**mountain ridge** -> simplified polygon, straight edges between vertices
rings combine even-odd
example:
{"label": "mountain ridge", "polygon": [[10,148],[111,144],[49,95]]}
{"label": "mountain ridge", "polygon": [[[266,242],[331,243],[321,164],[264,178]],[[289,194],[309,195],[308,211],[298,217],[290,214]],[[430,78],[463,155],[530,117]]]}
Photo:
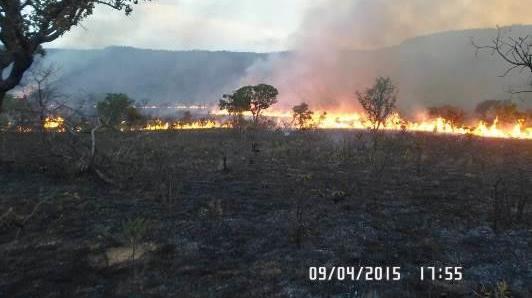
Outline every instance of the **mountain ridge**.
{"label": "mountain ridge", "polygon": [[[61,71],[56,82],[61,89],[73,96],[119,92],[125,93],[138,100],[149,100],[156,103],[204,104],[215,103],[221,95],[233,91],[252,77],[259,77],[272,84],[286,79],[276,78],[273,72],[269,73],[269,61],[275,58],[280,66],[293,67],[290,63],[297,52],[285,51],[268,53],[197,50],[176,51],[172,50],[144,49],[122,46],[111,46],[100,49],[47,49],[44,61],[58,66]],[[360,77],[360,69],[368,78],[381,74],[389,75],[396,79],[407,105],[421,105],[446,103],[471,106],[470,102],[477,102],[483,99],[510,97],[508,90],[529,80],[527,75],[499,78],[506,66],[502,60],[488,54],[477,55],[471,43],[470,36],[482,43],[488,43],[495,35],[496,29],[484,29],[456,30],[420,36],[407,40],[396,46],[372,50],[342,50],[342,63],[338,63],[338,74],[343,77],[336,87],[345,93],[368,84],[371,80],[361,79],[358,85],[347,80]],[[519,34],[532,33],[532,25],[520,25],[511,28],[512,32]],[[254,76],[253,72],[258,63],[268,66],[260,75]],[[307,93],[313,94],[311,89],[297,93],[308,97]],[[299,86],[282,86],[281,91],[291,88],[297,89]]]}

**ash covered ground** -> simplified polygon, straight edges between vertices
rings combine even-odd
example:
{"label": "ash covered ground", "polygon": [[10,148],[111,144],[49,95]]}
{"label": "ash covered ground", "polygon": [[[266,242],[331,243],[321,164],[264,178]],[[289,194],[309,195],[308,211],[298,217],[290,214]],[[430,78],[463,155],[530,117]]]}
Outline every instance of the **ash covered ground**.
{"label": "ash covered ground", "polygon": [[[383,135],[376,150],[367,133],[354,131],[306,131],[300,132],[208,130],[202,131],[135,132],[131,133],[103,132],[98,135],[100,175],[80,173],[76,150],[66,134],[52,134],[45,139],[38,134],[2,133],[0,158],[0,297],[439,297],[530,297],[532,293],[532,241],[531,218],[532,142],[416,133],[392,133]],[[360,266],[401,266],[402,281],[379,282],[309,281],[308,266]],[[464,281],[420,281],[417,266],[463,266]]]}

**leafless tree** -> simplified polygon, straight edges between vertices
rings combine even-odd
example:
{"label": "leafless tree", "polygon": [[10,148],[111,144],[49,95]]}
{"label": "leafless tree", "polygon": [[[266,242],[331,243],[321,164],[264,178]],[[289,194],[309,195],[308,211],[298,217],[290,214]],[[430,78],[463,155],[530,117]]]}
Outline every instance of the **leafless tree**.
{"label": "leafless tree", "polygon": [[435,118],[440,117],[454,128],[460,127],[464,125],[465,120],[466,116],[466,112],[461,108],[457,106],[447,105],[440,106],[434,106],[428,108],[428,112],[429,116]]}
{"label": "leafless tree", "polygon": [[37,117],[39,122],[39,126],[44,132],[44,125],[47,117],[56,112],[64,106],[64,104],[58,100],[61,96],[58,90],[52,82],[58,71],[58,68],[52,64],[49,65],[39,64],[28,72],[29,76],[27,80],[27,85],[24,92],[29,101],[32,108],[33,112]]}
{"label": "leafless tree", "polygon": [[[515,37],[506,35],[503,28],[497,27],[497,36],[488,44],[482,45],[472,40],[472,44],[476,48],[477,52],[484,51],[489,51],[492,55],[496,55],[503,59],[508,64],[508,68],[499,76],[504,77],[516,70],[523,71],[527,70],[532,72],[532,40],[529,35]],[[514,94],[521,93],[527,93],[532,92],[532,90],[523,90],[521,91],[510,91]]]}

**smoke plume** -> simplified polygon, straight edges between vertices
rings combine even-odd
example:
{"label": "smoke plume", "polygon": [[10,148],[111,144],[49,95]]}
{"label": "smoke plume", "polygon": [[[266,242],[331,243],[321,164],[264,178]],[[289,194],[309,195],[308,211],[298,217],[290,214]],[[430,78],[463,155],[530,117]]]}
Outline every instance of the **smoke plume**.
{"label": "smoke plume", "polygon": [[[532,16],[528,11],[528,1],[510,0],[447,0],[443,1],[411,0],[323,0],[308,10],[299,30],[292,37],[294,51],[272,55],[249,68],[248,74],[241,83],[269,82],[280,88],[282,104],[291,105],[305,101],[316,109],[357,109],[355,90],[364,88],[371,84],[377,75],[390,76],[398,85],[400,92],[400,107],[407,108],[448,103],[470,107],[480,100],[509,96],[507,90],[516,85],[526,83],[526,79],[519,75],[503,79],[497,77],[506,67],[496,58],[488,55],[477,56],[471,44],[471,38],[487,43],[496,34],[495,27],[516,24],[532,24]],[[530,33],[532,28],[527,26],[516,26],[511,33],[515,34]],[[491,30],[462,30],[475,28],[494,28]],[[461,31],[430,35],[434,33],[454,30]],[[423,38],[415,37],[429,35]]]}

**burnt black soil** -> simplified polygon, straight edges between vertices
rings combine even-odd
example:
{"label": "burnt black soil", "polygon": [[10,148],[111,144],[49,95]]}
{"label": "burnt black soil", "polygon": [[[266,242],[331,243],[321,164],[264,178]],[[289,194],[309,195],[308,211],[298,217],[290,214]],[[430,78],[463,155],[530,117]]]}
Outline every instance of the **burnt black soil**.
{"label": "burnt black soil", "polygon": [[[41,136],[30,134],[1,134],[0,162],[0,297],[475,297],[503,292],[511,297],[532,297],[532,233],[531,224],[532,142],[418,134],[383,135],[374,151],[369,135],[357,132],[247,132],[202,131],[121,134],[109,132],[98,136],[98,167],[113,183],[105,183],[95,174],[79,173],[75,155],[66,149],[73,144],[56,134],[44,145]],[[401,266],[401,282],[308,281],[308,266]],[[464,281],[419,281],[418,266],[463,266]],[[139,237],[134,260],[124,227],[133,219],[144,219],[147,232]]]}

